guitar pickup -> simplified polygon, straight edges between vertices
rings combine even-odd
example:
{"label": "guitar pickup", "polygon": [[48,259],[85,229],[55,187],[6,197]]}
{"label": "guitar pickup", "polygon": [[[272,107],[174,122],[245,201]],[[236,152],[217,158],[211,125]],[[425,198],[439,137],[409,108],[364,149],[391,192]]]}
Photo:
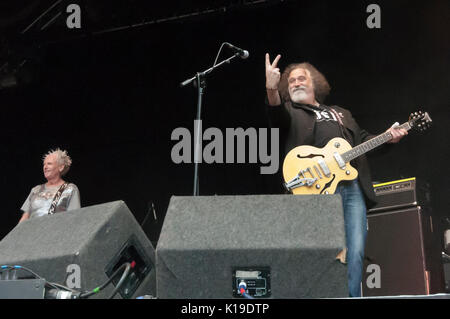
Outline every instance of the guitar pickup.
{"label": "guitar pickup", "polygon": [[331,175],[331,173],[327,165],[323,159],[319,159],[318,162],[319,165],[323,172],[326,177],[330,177]]}
{"label": "guitar pickup", "polygon": [[321,175],[320,171],[316,165],[313,166],[316,172],[320,179],[322,179],[322,173]]}
{"label": "guitar pickup", "polygon": [[345,169],[346,168],[346,164],[345,162],[339,153],[335,152],[333,155],[335,159],[338,164],[338,165],[341,169]]}

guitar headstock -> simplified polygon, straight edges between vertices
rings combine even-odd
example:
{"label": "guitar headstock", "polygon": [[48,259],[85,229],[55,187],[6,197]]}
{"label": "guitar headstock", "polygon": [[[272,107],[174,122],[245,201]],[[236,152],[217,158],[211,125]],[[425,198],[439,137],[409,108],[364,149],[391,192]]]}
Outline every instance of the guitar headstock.
{"label": "guitar headstock", "polygon": [[429,112],[416,111],[418,112],[411,113],[408,121],[411,127],[421,132],[425,131],[426,130],[431,127],[432,123],[432,120],[428,113]]}

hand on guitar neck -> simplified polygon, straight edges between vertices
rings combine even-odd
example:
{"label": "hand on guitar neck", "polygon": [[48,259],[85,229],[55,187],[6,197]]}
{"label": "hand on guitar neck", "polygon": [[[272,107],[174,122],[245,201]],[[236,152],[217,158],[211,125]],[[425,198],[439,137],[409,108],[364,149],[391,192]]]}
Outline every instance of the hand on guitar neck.
{"label": "hand on guitar neck", "polygon": [[392,139],[386,143],[398,143],[404,136],[408,135],[408,131],[406,129],[400,128],[399,129],[399,124],[400,123],[396,122],[390,128],[385,131],[388,132],[392,135]]}

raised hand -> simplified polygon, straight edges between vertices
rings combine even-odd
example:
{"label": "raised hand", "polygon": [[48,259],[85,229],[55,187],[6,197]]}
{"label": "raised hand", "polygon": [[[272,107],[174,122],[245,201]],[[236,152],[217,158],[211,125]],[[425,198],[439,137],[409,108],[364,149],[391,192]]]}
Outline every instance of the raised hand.
{"label": "raised hand", "polygon": [[280,75],[280,70],[277,66],[277,64],[281,57],[282,56],[278,54],[272,63],[270,61],[270,57],[268,53],[266,53],[265,57],[266,61],[265,65],[266,73],[266,88],[270,90],[278,90],[278,86],[280,81],[281,73]]}

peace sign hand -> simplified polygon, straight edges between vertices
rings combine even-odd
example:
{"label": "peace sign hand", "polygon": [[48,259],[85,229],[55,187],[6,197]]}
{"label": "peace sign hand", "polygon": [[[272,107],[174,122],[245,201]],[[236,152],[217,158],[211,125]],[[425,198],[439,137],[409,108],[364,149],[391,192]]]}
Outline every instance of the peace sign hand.
{"label": "peace sign hand", "polygon": [[267,52],[265,56],[266,60],[265,66],[266,70],[266,88],[270,90],[278,90],[278,86],[280,81],[281,73],[280,75],[280,70],[281,69],[277,68],[277,64],[281,57],[282,56],[278,54],[274,60],[273,63],[270,63],[270,58],[268,53]]}

